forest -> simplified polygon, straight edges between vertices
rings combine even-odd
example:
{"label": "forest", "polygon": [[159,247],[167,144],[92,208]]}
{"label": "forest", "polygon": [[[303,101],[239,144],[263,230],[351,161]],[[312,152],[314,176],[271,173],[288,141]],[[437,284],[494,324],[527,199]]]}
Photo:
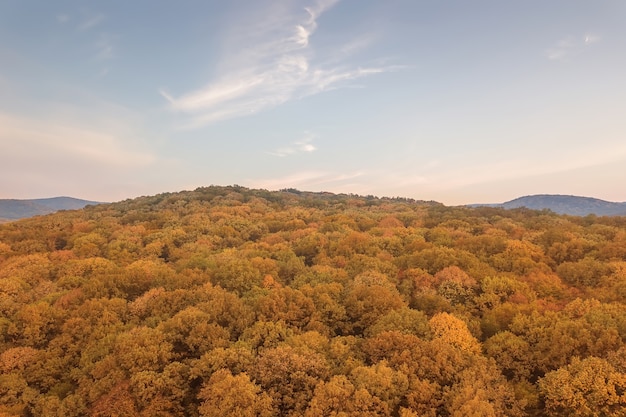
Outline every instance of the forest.
{"label": "forest", "polygon": [[209,186],[190,191],[156,195],[0,224],[0,416],[118,417],[127,416],[306,416],[482,417],[499,416],[626,416],[626,217],[578,217],[524,209],[449,207],[436,203],[409,199],[306,192],[290,189],[273,192],[234,186]]}

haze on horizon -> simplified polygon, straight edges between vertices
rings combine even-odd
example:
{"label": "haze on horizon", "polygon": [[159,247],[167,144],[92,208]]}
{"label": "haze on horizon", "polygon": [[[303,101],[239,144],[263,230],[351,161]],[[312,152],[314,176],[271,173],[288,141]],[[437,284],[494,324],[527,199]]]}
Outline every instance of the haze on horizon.
{"label": "haze on horizon", "polygon": [[307,190],[408,197],[451,204],[502,202],[527,194],[569,194],[626,202],[626,25],[626,2],[569,0],[510,2],[491,0],[438,2],[406,0],[385,1],[357,0],[119,2],[6,0],[0,4],[0,194],[0,198],[35,198],[65,195],[102,202],[214,184],[276,189],[291,187]]}

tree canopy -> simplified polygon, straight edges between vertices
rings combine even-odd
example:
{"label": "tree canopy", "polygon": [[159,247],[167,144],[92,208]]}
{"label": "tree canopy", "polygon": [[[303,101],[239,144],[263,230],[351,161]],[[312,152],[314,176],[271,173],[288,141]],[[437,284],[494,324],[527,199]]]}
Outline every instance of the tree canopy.
{"label": "tree canopy", "polygon": [[575,217],[522,209],[447,207],[434,202],[302,192],[290,189],[277,192],[213,186],[186,192],[164,194],[38,217],[0,225],[0,416],[504,416],[625,415],[626,394],[626,217]]}

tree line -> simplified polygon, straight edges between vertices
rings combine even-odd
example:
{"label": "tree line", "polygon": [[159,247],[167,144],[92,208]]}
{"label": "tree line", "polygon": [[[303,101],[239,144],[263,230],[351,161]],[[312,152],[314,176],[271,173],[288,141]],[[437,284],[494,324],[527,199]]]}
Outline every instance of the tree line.
{"label": "tree line", "polygon": [[523,209],[446,207],[434,202],[304,192],[288,189],[277,192],[213,186],[186,192],[162,194],[0,225],[0,416],[609,416],[626,416],[626,218],[573,217]]}

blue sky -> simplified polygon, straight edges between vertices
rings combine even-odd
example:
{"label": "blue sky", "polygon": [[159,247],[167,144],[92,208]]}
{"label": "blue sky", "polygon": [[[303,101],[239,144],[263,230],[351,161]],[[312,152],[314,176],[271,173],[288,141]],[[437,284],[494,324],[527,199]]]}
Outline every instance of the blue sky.
{"label": "blue sky", "polygon": [[33,198],[63,195],[106,201],[206,186],[235,184],[273,190],[283,188],[408,197],[454,204],[507,201],[522,195],[543,193],[585,195],[615,201],[626,201],[626,4],[623,0],[430,1],[412,0],[107,1],[61,1],[3,0],[0,11],[0,198]]}

